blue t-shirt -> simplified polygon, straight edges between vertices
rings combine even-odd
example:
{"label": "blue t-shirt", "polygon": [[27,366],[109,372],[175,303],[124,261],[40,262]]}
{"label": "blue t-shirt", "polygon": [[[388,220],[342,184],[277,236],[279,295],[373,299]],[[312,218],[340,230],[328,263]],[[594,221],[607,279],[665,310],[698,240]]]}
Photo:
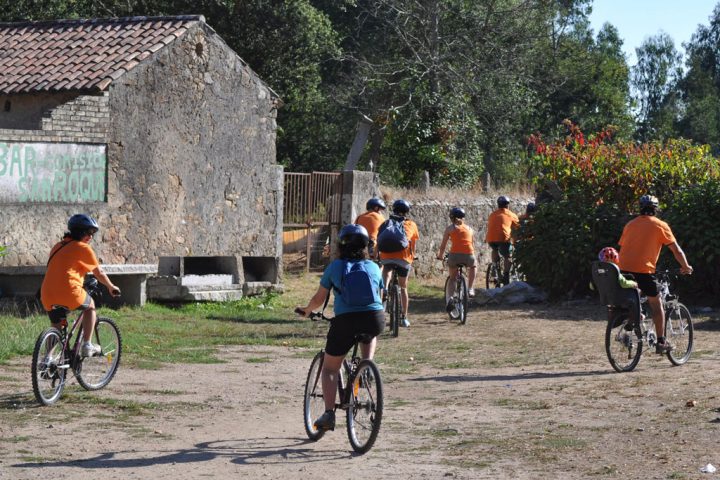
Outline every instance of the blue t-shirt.
{"label": "blue t-shirt", "polygon": [[[383,310],[382,304],[377,302],[362,306],[349,306],[344,303],[341,295],[337,292],[342,284],[343,268],[346,260],[336,259],[326,268],[320,281],[320,285],[325,288],[334,291],[334,311],[335,315],[339,315],[354,312],[372,311]],[[377,264],[369,260],[359,260],[357,261],[349,261],[350,263],[357,262],[365,262],[365,267],[371,277],[372,282],[377,285],[378,291],[383,290],[383,284],[381,271]]]}

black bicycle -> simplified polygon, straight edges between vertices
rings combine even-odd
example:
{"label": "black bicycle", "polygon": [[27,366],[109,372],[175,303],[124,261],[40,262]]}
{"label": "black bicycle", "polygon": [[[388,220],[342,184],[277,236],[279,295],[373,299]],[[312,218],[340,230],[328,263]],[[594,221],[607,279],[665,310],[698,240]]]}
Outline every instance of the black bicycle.
{"label": "black bicycle", "polygon": [[401,288],[398,281],[397,271],[398,265],[390,264],[385,265],[391,269],[390,276],[391,274],[386,300],[386,311],[388,312],[390,320],[389,327],[391,333],[393,337],[398,337],[399,333],[399,326],[402,315],[402,311]]}
{"label": "black bicycle", "polygon": [[[459,320],[462,325],[466,324],[469,300],[469,296],[466,276],[464,270],[466,264],[459,264],[457,267],[457,272],[454,278],[448,277],[445,283],[445,304],[447,308],[450,320]],[[451,282],[454,282],[454,290],[452,296],[450,293]],[[447,264],[448,255],[445,255],[444,264]]]}
{"label": "black bicycle", "polygon": [[[66,384],[68,371],[72,370],[79,384],[86,390],[98,390],[108,385],[116,373],[119,366],[122,349],[122,338],[116,323],[111,319],[98,316],[91,339],[101,348],[100,354],[85,357],[80,354],[83,334],[81,323],[82,313],[81,311],[68,332],[67,318],[62,318],[58,323],[60,328],[52,327],[43,331],[37,339],[34,349],[31,369],[33,390],[35,397],[39,403],[48,406],[54,404],[61,396]],[[84,287],[97,302],[102,294],[97,280],[93,277],[87,277]],[[77,334],[73,341],[73,335],[77,329]],[[65,309],[65,315],[70,310]]]}
{"label": "black bicycle", "polygon": [[[356,336],[351,356],[343,360],[338,381],[338,393],[339,403],[336,401],[335,407],[346,411],[348,437],[353,450],[362,454],[370,450],[377,438],[381,425],[383,410],[383,389],[379,369],[371,359],[361,359],[358,355],[359,342],[371,341],[372,337],[362,334]],[[326,431],[317,429],[313,422],[325,412],[325,405],[322,390],[321,374],[325,352],[321,349],[312,359],[305,386],[303,408],[303,423],[309,440],[318,441]],[[314,320],[322,319],[331,320],[319,312],[313,312],[309,317]],[[303,314],[302,310],[297,309],[296,313]]]}
{"label": "black bicycle", "polygon": [[[656,347],[657,338],[650,309],[645,296],[640,298],[640,319],[636,322],[631,322],[627,309],[613,309],[606,329],[605,342],[607,356],[612,367],[619,372],[632,371],[639,363],[645,344],[649,348]],[[670,291],[671,279],[679,274],[679,270],[665,270],[655,273],[660,298],[665,312],[665,338],[673,348],[666,354],[671,363],[676,366],[682,365],[688,361],[692,353],[694,332],[692,318],[689,311],[685,305],[679,302],[678,296]]]}

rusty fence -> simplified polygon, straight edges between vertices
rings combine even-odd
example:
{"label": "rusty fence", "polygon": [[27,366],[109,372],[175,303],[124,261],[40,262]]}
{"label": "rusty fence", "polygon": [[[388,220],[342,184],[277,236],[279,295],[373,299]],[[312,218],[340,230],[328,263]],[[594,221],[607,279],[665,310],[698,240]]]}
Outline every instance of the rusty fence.
{"label": "rusty fence", "polygon": [[341,222],[342,178],[342,172],[289,173],[285,172],[284,177],[284,249],[288,250],[292,243],[297,251],[299,245],[304,246],[305,268],[307,270],[324,266],[329,259],[330,243]]}

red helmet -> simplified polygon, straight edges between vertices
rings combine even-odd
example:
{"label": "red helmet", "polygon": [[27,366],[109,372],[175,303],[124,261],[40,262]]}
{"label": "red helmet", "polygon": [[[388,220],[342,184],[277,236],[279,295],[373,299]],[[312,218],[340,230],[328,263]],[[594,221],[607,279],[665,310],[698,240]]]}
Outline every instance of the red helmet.
{"label": "red helmet", "polygon": [[615,248],[611,247],[605,247],[599,252],[598,257],[600,261],[613,263],[617,264],[619,260],[619,253]]}

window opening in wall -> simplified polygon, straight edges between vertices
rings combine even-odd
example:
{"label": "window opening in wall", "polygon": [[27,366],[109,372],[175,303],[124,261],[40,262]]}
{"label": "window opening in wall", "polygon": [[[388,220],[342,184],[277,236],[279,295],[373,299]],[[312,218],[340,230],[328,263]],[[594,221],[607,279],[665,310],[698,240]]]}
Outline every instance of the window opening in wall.
{"label": "window opening in wall", "polygon": [[4,106],[4,110],[5,112],[9,112],[11,109],[11,102],[8,100],[6,100]]}
{"label": "window opening in wall", "polygon": [[204,52],[204,47],[202,43],[200,42],[198,42],[195,47],[195,51],[197,56],[200,57],[202,57]]}

